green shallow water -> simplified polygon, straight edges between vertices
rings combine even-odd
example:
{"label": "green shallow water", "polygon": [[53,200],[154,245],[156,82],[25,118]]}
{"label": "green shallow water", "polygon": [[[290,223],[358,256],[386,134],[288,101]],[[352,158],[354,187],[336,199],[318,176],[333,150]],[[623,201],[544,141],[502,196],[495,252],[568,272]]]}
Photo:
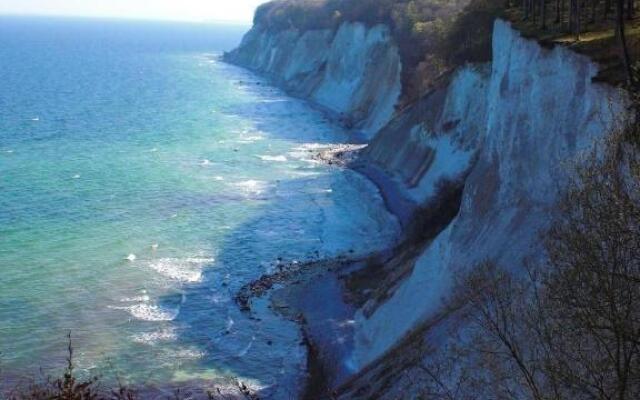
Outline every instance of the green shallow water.
{"label": "green shallow water", "polygon": [[320,143],[344,142],[347,135],[316,111],[274,89],[250,73],[218,61],[220,52],[237,44],[242,28],[123,22],[0,18],[0,299],[0,349],[5,384],[43,369],[59,368],[65,356],[65,335],[71,330],[80,369],[113,377],[115,371],[134,384],[151,386],[204,385],[238,376],[260,387],[270,387],[275,398],[295,389],[305,356],[296,326],[271,314],[265,304],[257,303],[258,319],[240,313],[231,298],[239,287],[273,268],[276,259],[301,260],[353,251],[362,252],[388,244],[397,232],[397,222],[386,212],[374,186],[355,173],[309,162],[307,150]]}

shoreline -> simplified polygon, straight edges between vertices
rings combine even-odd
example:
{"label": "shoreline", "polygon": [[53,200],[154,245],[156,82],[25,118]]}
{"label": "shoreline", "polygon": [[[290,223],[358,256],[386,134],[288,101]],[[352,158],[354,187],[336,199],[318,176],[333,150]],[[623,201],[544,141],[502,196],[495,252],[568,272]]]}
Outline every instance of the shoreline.
{"label": "shoreline", "polygon": [[[387,175],[383,170],[367,160],[361,153],[368,145],[369,141],[366,134],[349,126],[351,122],[342,115],[290,90],[285,86],[278,79],[242,64],[235,62],[227,57],[228,53],[224,53],[218,57],[221,62],[240,68],[250,72],[270,85],[281,90],[288,96],[303,101],[311,108],[320,112],[331,122],[340,126],[346,132],[347,143],[341,144],[346,147],[352,147],[352,149],[344,149],[346,154],[356,148],[358,153],[353,156],[328,158],[319,153],[314,159],[323,162],[348,168],[363,175],[377,187],[384,201],[388,212],[396,217],[403,229],[407,227],[414,212],[418,210],[418,205],[404,194],[400,184]],[[328,145],[325,150],[331,150],[332,146]]]}
{"label": "shoreline", "polygon": [[269,85],[282,91],[288,96],[304,102],[312,109],[317,111],[324,115],[329,121],[341,127],[345,132],[350,143],[356,145],[365,145],[370,141],[366,133],[353,127],[354,123],[346,116],[342,113],[337,112],[315,102],[310,99],[299,94],[283,85],[281,81],[273,76],[239,63],[235,62],[228,58],[228,51],[218,56],[218,60],[229,65],[243,69],[250,72],[260,79],[261,79]]}
{"label": "shoreline", "polygon": [[[343,364],[351,349],[350,343],[343,347],[334,345],[330,342],[337,337],[336,331],[326,328],[329,320],[341,320],[349,327],[342,333],[349,335],[354,323],[353,316],[360,305],[357,292],[347,286],[347,281],[354,279],[354,273],[367,268],[370,260],[390,260],[397,255],[415,206],[404,199],[395,182],[373,166],[369,167],[359,158],[360,152],[365,146],[358,146],[338,144],[312,150],[312,159],[333,166],[350,169],[360,174],[373,183],[379,191],[387,211],[398,219],[401,225],[400,242],[390,243],[384,248],[374,250],[361,256],[340,255],[334,258],[312,260],[304,262],[287,262],[280,260],[274,272],[266,274],[243,286],[233,297],[241,312],[252,313],[251,301],[255,298],[266,298],[272,311],[282,317],[298,324],[302,338],[301,344],[307,348],[306,377],[302,392],[302,398],[312,400],[332,398],[331,390],[345,382],[355,372]],[[321,303],[315,303],[314,299],[320,299]]]}
{"label": "shoreline", "polygon": [[[281,317],[298,324],[302,339],[301,344],[307,348],[306,378],[301,390],[301,399],[318,399],[330,397],[331,382],[336,379],[334,371],[329,371],[326,367],[325,357],[330,356],[317,341],[320,335],[317,326],[327,327],[326,315],[321,315],[325,310],[317,312],[308,301],[310,296],[319,300],[329,309],[333,309],[337,303],[339,307],[348,304],[343,297],[336,298],[328,295],[335,295],[335,289],[344,290],[339,284],[341,271],[364,260],[343,256],[332,259],[320,259],[298,264],[290,263],[282,264],[282,268],[271,274],[265,274],[258,279],[244,286],[235,297],[236,302],[243,312],[252,314],[251,300],[255,298],[267,298],[271,310]],[[338,284],[329,289],[326,282],[334,282]],[[328,296],[318,296],[319,292]]]}
{"label": "shoreline", "polygon": [[[229,60],[224,54],[219,58],[224,63],[247,70],[255,75],[257,79],[284,91],[286,95],[305,102],[309,107],[322,113],[328,120],[344,129],[346,134],[346,143],[333,144],[309,150],[311,160],[340,168],[349,169],[361,175],[375,185],[383,201],[386,210],[400,222],[400,241],[372,251],[368,254],[359,258],[350,258],[344,255],[331,259],[320,259],[299,263],[279,263],[275,272],[266,274],[242,287],[233,298],[242,312],[252,313],[251,302],[253,298],[268,298],[269,306],[275,313],[298,324],[302,338],[301,344],[307,348],[306,378],[301,393],[303,399],[315,400],[334,397],[328,392],[346,381],[355,371],[346,371],[346,366],[336,365],[345,360],[339,358],[340,352],[331,354],[327,338],[316,332],[323,329],[314,330],[314,324],[322,321],[321,312],[304,303],[309,292],[316,292],[323,303],[316,309],[324,309],[331,301],[339,314],[351,307],[351,318],[356,311],[357,296],[349,290],[342,281],[351,278],[350,274],[366,267],[367,260],[379,258],[390,259],[395,256],[418,205],[404,195],[399,183],[362,155],[368,144],[365,133],[351,128],[343,116],[306,98],[293,93],[273,78],[253,69]],[[327,361],[336,367],[332,370],[326,369]],[[354,322],[350,317],[347,322],[350,330]],[[326,295],[326,290],[332,290],[331,296]]]}

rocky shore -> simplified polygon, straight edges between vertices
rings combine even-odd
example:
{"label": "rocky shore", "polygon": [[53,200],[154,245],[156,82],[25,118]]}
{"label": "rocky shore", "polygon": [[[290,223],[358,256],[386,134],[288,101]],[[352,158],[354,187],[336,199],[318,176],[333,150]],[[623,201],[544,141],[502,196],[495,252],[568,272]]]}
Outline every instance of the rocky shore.
{"label": "rocky shore", "polygon": [[[377,253],[357,257],[350,253],[323,260],[316,254],[311,260],[303,262],[278,259],[273,267],[273,272],[265,274],[242,287],[235,295],[235,301],[242,312],[252,313],[252,303],[255,299],[268,297],[271,309],[283,317],[300,324],[302,339],[301,345],[306,346],[308,353],[306,372],[308,377],[302,398],[311,399],[331,398],[330,390],[348,379],[354,371],[349,362],[349,356],[352,350],[355,312],[374,290],[364,277],[377,275],[370,270],[392,258],[400,247],[382,249]],[[367,145],[339,144],[309,149],[309,159],[341,168],[352,168],[357,166],[357,157]]]}
{"label": "rocky shore", "polygon": [[362,261],[342,256],[332,259],[311,261],[303,263],[283,262],[274,273],[265,275],[245,286],[237,293],[235,300],[244,312],[252,313],[252,299],[270,296],[270,308],[282,316],[299,324],[302,336],[302,345],[306,346],[308,351],[307,366],[307,382],[302,398],[316,399],[329,397],[329,390],[336,382],[346,378],[344,368],[326,368],[330,360],[339,362],[347,352],[350,341],[347,337],[355,308],[349,304],[344,292],[343,280],[350,267]]}

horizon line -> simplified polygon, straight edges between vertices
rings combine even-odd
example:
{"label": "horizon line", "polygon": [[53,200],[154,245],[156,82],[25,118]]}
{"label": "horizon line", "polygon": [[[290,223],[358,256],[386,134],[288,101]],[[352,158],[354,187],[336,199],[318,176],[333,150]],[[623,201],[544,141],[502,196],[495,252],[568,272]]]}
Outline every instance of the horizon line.
{"label": "horizon line", "polygon": [[254,23],[252,21],[219,19],[204,19],[200,20],[159,18],[136,16],[118,16],[98,15],[76,14],[35,13],[0,13],[0,17],[25,17],[63,19],[86,19],[99,20],[151,22],[170,23],[199,24],[214,24],[225,25],[250,26]]}

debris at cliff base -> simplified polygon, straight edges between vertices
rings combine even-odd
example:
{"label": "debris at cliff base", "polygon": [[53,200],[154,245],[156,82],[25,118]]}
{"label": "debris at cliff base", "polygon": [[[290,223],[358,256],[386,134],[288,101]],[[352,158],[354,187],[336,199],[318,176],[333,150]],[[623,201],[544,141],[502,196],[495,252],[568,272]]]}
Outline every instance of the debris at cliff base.
{"label": "debris at cliff base", "polygon": [[306,159],[310,161],[340,167],[347,167],[358,158],[360,152],[366,148],[367,144],[330,144],[326,145],[320,145],[309,147],[304,149]]}
{"label": "debris at cliff base", "polygon": [[264,274],[259,278],[243,286],[238,292],[235,297],[235,301],[243,312],[251,312],[251,298],[259,298],[263,296],[277,285],[284,285],[296,282],[302,278],[303,272],[311,271],[315,273],[334,269],[340,266],[346,265],[354,261],[344,256],[339,256],[330,260],[314,260],[303,262],[294,261],[286,262],[279,259],[275,267],[275,272]]}
{"label": "debris at cliff base", "polygon": [[342,281],[344,274],[349,274],[354,265],[359,265],[364,260],[345,256],[340,256],[327,260],[317,259],[306,262],[284,262],[280,259],[274,267],[275,271],[267,274],[241,288],[234,299],[244,312],[252,312],[252,299],[269,295],[270,308],[283,317],[299,324],[302,336],[301,345],[308,349],[307,370],[308,378],[304,398],[320,398],[326,396],[330,388],[345,380],[352,373],[345,361],[352,348],[354,306],[350,304],[345,292]]}

